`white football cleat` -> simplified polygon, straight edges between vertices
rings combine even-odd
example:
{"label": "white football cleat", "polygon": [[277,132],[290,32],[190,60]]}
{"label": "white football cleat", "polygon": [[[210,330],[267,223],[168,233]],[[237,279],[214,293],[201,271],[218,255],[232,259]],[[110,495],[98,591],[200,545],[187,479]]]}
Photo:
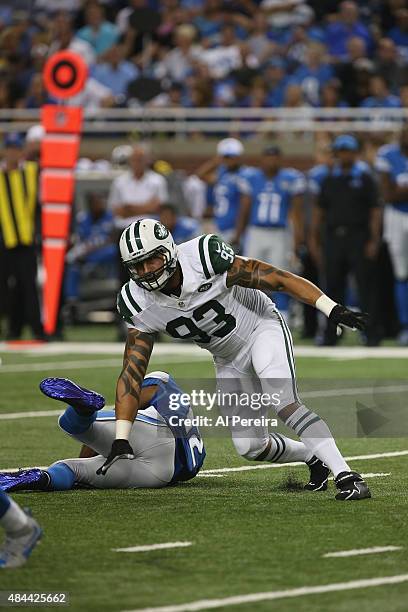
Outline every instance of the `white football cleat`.
{"label": "white football cleat", "polygon": [[28,523],[23,529],[16,534],[6,534],[6,538],[4,543],[0,550],[0,569],[5,568],[16,568],[25,564],[34,548],[38,543],[42,536],[42,530],[37,522],[32,518],[27,510],[24,510],[27,515]]}

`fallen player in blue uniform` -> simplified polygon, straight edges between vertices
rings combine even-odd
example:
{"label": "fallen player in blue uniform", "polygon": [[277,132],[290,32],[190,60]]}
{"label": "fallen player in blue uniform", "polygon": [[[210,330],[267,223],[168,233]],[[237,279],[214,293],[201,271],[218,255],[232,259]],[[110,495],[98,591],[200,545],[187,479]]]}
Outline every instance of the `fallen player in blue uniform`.
{"label": "fallen player in blue uniform", "polygon": [[80,457],[76,459],[66,459],[58,461],[45,470],[35,468],[25,469],[12,473],[0,473],[0,489],[5,491],[36,490],[49,491],[68,490],[76,486],[105,489],[122,488],[159,488],[193,478],[201,468],[206,454],[199,430],[195,427],[186,427],[193,414],[190,407],[180,406],[176,411],[169,408],[169,395],[183,393],[169,373],[157,371],[146,376],[142,384],[141,405],[133,424],[131,436],[135,457],[132,461],[118,460],[106,476],[97,473],[106,460],[115,437],[115,411],[102,410],[106,400],[102,395],[81,387],[68,379],[60,378],[46,378],[40,384],[41,391],[50,398],[68,403],[68,407],[59,418],[59,425],[68,434],[83,444]]}

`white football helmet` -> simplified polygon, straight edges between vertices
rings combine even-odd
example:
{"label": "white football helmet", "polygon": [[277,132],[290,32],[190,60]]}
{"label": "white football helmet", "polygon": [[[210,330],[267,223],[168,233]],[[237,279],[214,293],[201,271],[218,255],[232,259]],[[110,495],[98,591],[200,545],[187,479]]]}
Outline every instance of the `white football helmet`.
{"label": "white football helmet", "polygon": [[[161,289],[175,272],[178,258],[176,246],[170,232],[163,224],[156,220],[152,219],[142,219],[131,224],[122,232],[119,243],[122,262],[127,269],[131,278],[141,287],[148,291],[152,291]],[[163,264],[158,270],[141,275],[137,274],[135,264],[151,257],[155,255],[162,255],[164,258]]]}

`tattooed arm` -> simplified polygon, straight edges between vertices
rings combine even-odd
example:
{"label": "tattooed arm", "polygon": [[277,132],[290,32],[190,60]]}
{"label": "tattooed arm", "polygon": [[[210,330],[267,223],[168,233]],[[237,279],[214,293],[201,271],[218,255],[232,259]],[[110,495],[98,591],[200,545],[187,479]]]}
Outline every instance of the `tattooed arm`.
{"label": "tattooed arm", "polygon": [[129,439],[133,422],[141,403],[141,388],[154,343],[155,335],[130,328],[125,348],[122,370],[117,382],[115,403],[116,421],[116,438],[113,443],[111,451],[102,466],[95,472],[99,475],[105,475],[109,468],[118,460],[136,458],[129,443]]}
{"label": "tattooed arm", "polygon": [[141,387],[149,361],[155,338],[154,334],[139,331],[133,328],[129,330],[124,353],[123,364],[122,370],[117,382],[115,404],[116,419],[130,421],[132,424],[139,407]]}
{"label": "tattooed arm", "polygon": [[235,285],[267,291],[282,291],[307,304],[314,306],[319,297],[323,295],[322,291],[312,283],[301,277],[284,270],[276,268],[271,265],[261,261],[236,256],[232,265],[227,274],[227,286],[231,287]]}
{"label": "tattooed arm", "polygon": [[284,270],[279,269],[261,261],[236,256],[227,274],[227,287],[238,285],[244,287],[268,291],[281,291],[286,293],[298,300],[315,307],[325,314],[328,318],[330,323],[336,326],[346,327],[353,330],[364,330],[367,326],[369,319],[368,313],[354,312],[335,302],[310,281]]}

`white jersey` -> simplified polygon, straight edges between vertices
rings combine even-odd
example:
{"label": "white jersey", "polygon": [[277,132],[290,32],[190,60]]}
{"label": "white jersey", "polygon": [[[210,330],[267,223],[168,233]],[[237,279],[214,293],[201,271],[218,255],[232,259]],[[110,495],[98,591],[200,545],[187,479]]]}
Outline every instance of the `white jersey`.
{"label": "white jersey", "polygon": [[123,286],[118,296],[117,304],[119,313],[129,326],[148,333],[163,332],[174,338],[192,340],[218,357],[231,358],[244,346],[260,319],[272,302],[264,293],[258,290],[234,286],[229,289],[226,285],[227,274],[234,260],[235,255],[233,249],[214,234],[200,236],[176,247],[183,277],[182,287],[180,296],[166,295],[160,291],[147,291],[140,287],[132,280]]}

